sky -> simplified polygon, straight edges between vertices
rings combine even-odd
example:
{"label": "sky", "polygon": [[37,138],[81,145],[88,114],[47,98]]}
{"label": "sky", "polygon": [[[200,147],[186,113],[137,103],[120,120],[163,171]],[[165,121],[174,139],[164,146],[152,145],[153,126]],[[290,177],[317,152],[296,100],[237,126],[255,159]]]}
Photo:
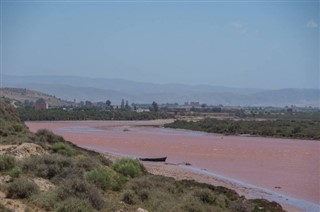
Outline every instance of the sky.
{"label": "sky", "polygon": [[319,1],[174,1],[58,1],[29,1],[1,0],[1,67],[3,75],[59,75],[84,76],[98,78],[118,78],[144,82],[163,83],[204,84],[229,87],[274,89],[287,88],[319,88],[319,34],[320,10]]}

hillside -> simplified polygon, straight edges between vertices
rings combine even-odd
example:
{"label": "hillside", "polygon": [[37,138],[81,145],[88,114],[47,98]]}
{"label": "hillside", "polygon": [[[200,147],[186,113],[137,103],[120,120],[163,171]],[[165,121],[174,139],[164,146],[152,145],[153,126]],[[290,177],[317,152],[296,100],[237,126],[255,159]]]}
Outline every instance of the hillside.
{"label": "hillside", "polygon": [[31,133],[15,114],[14,110],[0,102],[0,192],[0,211],[75,211],[79,212],[104,211],[210,211],[283,211],[279,204],[260,199],[248,200],[234,191],[223,187],[218,187],[188,180],[176,181],[171,178],[153,175],[146,172],[145,168],[139,161],[131,159],[121,159],[112,161],[97,153],[80,148],[47,130],[39,130],[36,134]]}
{"label": "hillside", "polygon": [[[0,91],[1,97],[5,97],[5,98],[13,100],[17,102],[24,103],[25,101],[32,102],[36,102],[39,98],[43,98],[48,103],[50,107],[60,106],[69,105],[71,104],[71,102],[63,100],[52,95],[50,95],[40,92],[22,88],[0,88]],[[15,103],[16,106],[19,103]]]}
{"label": "hillside", "polygon": [[320,107],[320,89],[297,89],[293,88],[273,90],[269,90],[249,88],[232,88],[220,86],[204,85],[164,84],[137,82],[120,79],[89,78],[87,77],[63,76],[4,76],[4,85],[11,87],[21,87],[39,91],[65,99],[72,101],[75,99],[78,101],[83,101],[87,100],[94,101],[104,101],[108,99],[114,103],[119,105],[123,98],[132,103],[149,103],[153,101],[160,103],[171,103],[176,102],[180,104],[192,101],[217,105],[221,104],[228,106],[276,106],[281,107],[294,105],[303,107],[306,106]]}

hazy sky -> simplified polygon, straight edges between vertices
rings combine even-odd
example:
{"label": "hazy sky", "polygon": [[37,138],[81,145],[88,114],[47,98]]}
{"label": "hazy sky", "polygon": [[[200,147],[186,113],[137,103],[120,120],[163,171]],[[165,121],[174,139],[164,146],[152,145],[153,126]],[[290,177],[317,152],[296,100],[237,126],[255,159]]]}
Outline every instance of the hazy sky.
{"label": "hazy sky", "polygon": [[2,70],[4,74],[13,75],[70,75],[125,79],[161,83],[175,82],[187,84],[200,84],[221,85],[235,87],[275,88],[295,87],[300,88],[319,88],[319,1],[284,1],[262,2],[184,1],[159,1],[155,2],[137,1],[26,1],[1,1],[2,45]]}

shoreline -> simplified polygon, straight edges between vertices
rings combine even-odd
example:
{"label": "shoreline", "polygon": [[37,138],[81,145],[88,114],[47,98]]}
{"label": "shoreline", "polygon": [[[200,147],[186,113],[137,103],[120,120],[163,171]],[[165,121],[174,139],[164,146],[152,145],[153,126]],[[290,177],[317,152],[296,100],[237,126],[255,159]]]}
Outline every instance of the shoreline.
{"label": "shoreline", "polygon": [[[266,199],[270,201],[274,201],[278,203],[282,206],[284,210],[292,212],[308,211],[309,212],[315,211],[320,211],[320,205],[315,204],[307,201],[295,198],[279,193],[270,190],[265,188],[254,185],[235,179],[208,171],[200,168],[194,167],[191,165],[175,164],[163,162],[149,162],[141,161],[144,165],[150,174],[166,176],[167,177],[171,177],[177,180],[194,180],[198,182],[203,183],[209,184],[215,186],[221,186],[236,191],[239,195],[243,195],[248,199],[260,199],[258,198]],[[114,161],[116,159],[128,157],[131,158],[137,158],[133,156],[117,153],[106,152],[101,154]],[[86,148],[88,147],[80,146],[82,148]]]}

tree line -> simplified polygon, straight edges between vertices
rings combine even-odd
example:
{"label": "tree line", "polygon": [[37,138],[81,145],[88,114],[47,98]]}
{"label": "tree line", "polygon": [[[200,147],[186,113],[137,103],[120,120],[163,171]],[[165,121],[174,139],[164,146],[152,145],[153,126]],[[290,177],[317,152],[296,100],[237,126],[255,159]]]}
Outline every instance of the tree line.
{"label": "tree line", "polygon": [[238,121],[232,120],[204,119],[196,122],[192,121],[176,120],[175,122],[165,125],[165,127],[172,128],[177,128],[208,132],[209,133],[219,133],[227,135],[234,135],[247,134],[256,136],[271,137],[296,138],[305,139],[320,140],[320,120],[289,120],[285,119],[260,121],[248,120],[240,120]]}
{"label": "tree line", "polygon": [[59,120],[151,120],[160,119],[175,118],[171,115],[166,113],[158,112],[143,112],[139,113],[134,111],[118,110],[102,110],[95,108],[80,108],[69,110],[65,110],[58,108],[54,109],[42,110],[35,110],[31,108],[19,108],[18,111],[21,120],[26,121]]}

